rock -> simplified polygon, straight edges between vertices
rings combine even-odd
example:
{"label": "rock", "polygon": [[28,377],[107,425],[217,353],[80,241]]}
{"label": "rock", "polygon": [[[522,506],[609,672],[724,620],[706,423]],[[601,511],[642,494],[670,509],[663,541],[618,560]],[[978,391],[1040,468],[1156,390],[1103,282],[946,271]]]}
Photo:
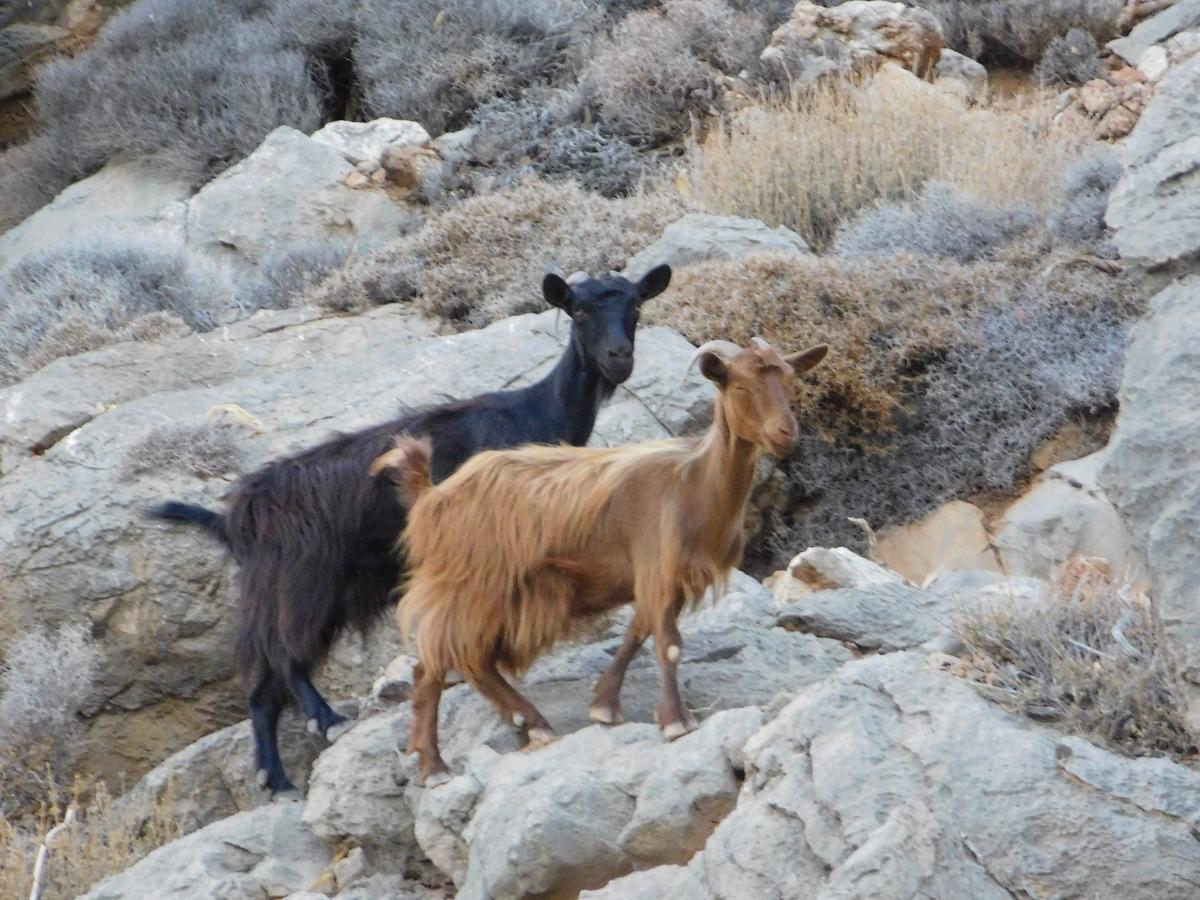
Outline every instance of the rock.
{"label": "rock", "polygon": [[300,803],[280,801],[220,821],[155,850],[128,870],[104,880],[84,896],[88,900],[140,900],[150,895],[173,898],[203,900],[218,897],[228,900],[259,900],[264,897],[281,897],[304,890],[314,883],[331,860],[331,851],[302,824]]}
{"label": "rock", "polygon": [[880,0],[853,0],[829,9],[803,0],[794,7],[789,19],[776,29],[760,59],[766,70],[777,80],[803,87],[828,74],[846,73],[874,67],[889,59],[921,75],[928,73],[938,61],[943,47],[941,26],[934,16],[922,9]]}
{"label": "rock", "polygon": [[[826,676],[851,657],[840,644],[771,627],[770,596],[751,579],[739,578],[733,591],[714,606],[683,618],[684,651],[679,680],[687,703],[706,719],[699,733],[666,745],[653,721],[660,674],[653,654],[642,652],[631,664],[623,693],[625,719],[633,724],[611,729],[591,726],[586,715],[592,688],[620,641],[620,628],[598,642],[565,647],[536,663],[519,687],[565,738],[537,753],[516,753],[517,738],[482,697],[467,685],[452,686],[443,695],[440,719],[441,748],[457,777],[431,791],[418,787],[414,761],[395,752],[407,742],[411,712],[407,703],[360,722],[319,758],[311,775],[305,822],[330,841],[348,840],[364,845],[375,866],[394,872],[413,861],[419,849],[464,888],[464,898],[485,886],[497,896],[515,893],[521,878],[565,890],[573,883],[568,861],[594,872],[619,873],[637,861],[667,853],[680,860],[702,844],[716,809],[730,804],[737,791],[728,779],[739,763],[730,730],[740,733],[762,719],[759,710],[739,707],[766,705],[775,697]],[[597,806],[596,815],[571,830],[588,849],[558,851],[544,845],[559,832],[558,817],[572,813],[560,803]],[[505,871],[505,858],[519,858],[515,873]],[[641,795],[636,787],[646,778],[653,790]],[[621,807],[615,813],[598,808],[615,801]],[[538,783],[518,798],[518,786]],[[717,763],[717,746],[729,761]],[[577,799],[563,802],[564,791]]]}
{"label": "rock", "polygon": [[417,122],[384,118],[366,122],[333,121],[327,124],[312,134],[313,140],[330,146],[337,150],[352,164],[367,162],[379,163],[386,149],[411,146],[424,146],[430,142],[430,135]]}
{"label": "rock", "polygon": [[[1105,494],[1119,511],[1145,561],[1162,627],[1165,646],[1178,664],[1183,683],[1190,727],[1200,729],[1200,610],[1195,601],[1196,584],[1200,583],[1200,461],[1191,450],[1200,440],[1200,421],[1195,414],[1195,399],[1200,391],[1200,362],[1197,357],[1197,309],[1200,304],[1200,276],[1190,276],[1171,285],[1152,298],[1149,314],[1135,325],[1126,356],[1126,366],[1119,395],[1120,409],[1109,455],[1098,477]],[[1174,213],[1182,214],[1186,197],[1193,209],[1200,192],[1187,189],[1188,179],[1181,178]],[[1167,213],[1153,224],[1165,242],[1171,240],[1173,216]]]}
{"label": "rock", "polygon": [[847,588],[868,587],[881,584],[903,584],[903,579],[900,575],[858,555],[844,547],[831,548],[811,547],[794,557],[787,568],[788,578],[781,578],[776,584],[776,597],[779,602],[786,602],[790,596],[802,596],[808,592],[833,588]]}
{"label": "rock", "polygon": [[919,646],[945,631],[944,615],[954,612],[942,596],[894,581],[864,587],[817,591],[783,608],[776,621],[783,627],[854,644],[861,649],[887,652]]}
{"label": "rock", "polygon": [[988,73],[985,67],[973,59],[948,48],[943,48],[934,70],[936,81],[940,84],[954,82],[963,86],[967,99],[973,103],[981,104],[987,101],[990,89]]}
{"label": "rock", "polygon": [[[902,653],[857,660],[799,695],[745,745],[747,780],[736,805],[686,867],[666,866],[617,879],[588,898],[690,897],[874,897],[883,900],[916,897],[1106,896],[1129,898],[1181,898],[1193,896],[1200,846],[1192,836],[1194,803],[1138,789],[1151,783],[1146,760],[1127,760],[1067,738],[1014,717],[981,698],[967,683],[931,669],[919,655]],[[1069,771],[1070,758],[1103,758],[1106,777],[1086,780]],[[1168,774],[1167,785],[1194,788],[1196,774],[1178,764],[1154,760]]]}
{"label": "rock", "polygon": [[1182,31],[1200,27],[1200,0],[1177,0],[1177,2],[1155,15],[1140,22],[1130,33],[1107,44],[1108,49],[1133,66],[1139,66],[1148,50]]}
{"label": "rock", "polygon": [[984,524],[983,512],[973,504],[956,500],[945,504],[914,524],[889,529],[879,536],[876,554],[882,564],[914,584],[924,584],[942,572],[956,570],[998,570],[995,554],[990,548],[990,539]]}
{"label": "rock", "polygon": [[1056,465],[1043,474],[1029,491],[1007,508],[995,543],[1004,562],[1005,571],[1015,575],[1026,575],[1049,579],[1053,578],[1060,564],[1076,556],[1095,557],[1107,560],[1119,582],[1140,578],[1142,566],[1127,529],[1098,482],[1098,476],[1108,457],[1108,450],[1102,450],[1086,458]]}
{"label": "rock", "polygon": [[26,92],[31,87],[33,71],[36,65],[45,59],[58,43],[69,37],[70,33],[67,29],[51,25],[12,25],[0,30],[0,101]]}
{"label": "rock", "polygon": [[1127,170],[1110,196],[1106,219],[1115,232],[1114,241],[1124,261],[1162,275],[1195,270],[1200,250],[1200,222],[1194,214],[1200,191],[1200,107],[1194,101],[1200,93],[1200,55],[1174,66],[1162,79],[1121,151]]}
{"label": "rock", "polygon": [[[236,603],[233,563],[200,533],[145,520],[144,507],[171,497],[219,508],[232,483],[173,471],[122,477],[125,454],[153,428],[167,423],[196,424],[230,404],[263,425],[261,435],[239,426],[250,467],[323,440],[333,433],[393,418],[400,403],[416,405],[531,381],[554,364],[566,339],[568,323],[553,311],[505,320],[481,331],[431,338],[431,325],[396,304],[353,317],[317,317],[296,311],[269,314],[214,332],[152,344],[121,344],[52,363],[26,381],[0,391],[0,447],[4,451],[0,494],[0,630],[13,635],[33,621],[48,627],[81,621],[95,633],[102,658],[98,680],[84,700],[89,725],[142,743],[150,733],[168,735],[149,757],[125,756],[124,741],[97,742],[94,763],[103,774],[139,776],[170,753],[244,715],[242,692],[230,683]],[[679,381],[694,348],[666,327],[640,330],[636,371],[596,427],[596,443],[666,437],[668,428],[693,431],[710,411],[711,386],[694,376]],[[341,640],[317,682],[332,698],[364,694],[401,646],[395,630],[383,622],[364,646],[354,634]],[[115,717],[141,717],[138,733],[119,730]],[[196,700],[175,703],[175,698],[202,698],[210,715],[197,715]]]}
{"label": "rock", "polygon": [[510,754],[495,762],[484,775],[485,791],[464,834],[469,850],[469,862],[458,898],[516,899],[534,894],[568,895],[583,888],[596,887],[646,861],[684,861],[703,845],[714,825],[734,807],[740,785],[736,773],[741,764],[740,748],[762,724],[762,712],[750,708],[726,711],[707,720],[698,731],[669,744],[662,741],[655,726],[643,724],[606,728],[597,725],[566,737],[536,754]]}
{"label": "rock", "polygon": [[782,627],[852,644],[862,650],[888,652],[919,647],[927,651],[958,652],[961,646],[957,621],[963,614],[980,607],[1019,606],[1043,601],[1047,585],[1035,579],[1003,577],[996,572],[978,572],[949,573],[935,580],[928,589],[920,589],[899,581],[865,584],[858,587],[816,591],[785,604],[776,604],[776,623]]}
{"label": "rock", "polygon": [[304,822],[318,835],[330,840],[349,839],[387,857],[389,869],[402,871],[417,848],[413,831],[414,819],[403,800],[408,775],[400,766],[399,753],[407,744],[411,712],[410,704],[357,723],[318,758],[311,772],[304,810]]}
{"label": "rock", "polygon": [[77,244],[89,237],[144,236],[159,241],[172,239],[183,240],[186,202],[192,191],[187,183],[162,175],[158,170],[143,163],[109,163],[95,174],[66,188],[49,204],[0,236],[0,271],[7,269],[24,257]]}
{"label": "rock", "polygon": [[399,236],[413,221],[413,213],[381,191],[355,190],[343,183],[347,175],[356,170],[335,147],[285,126],[273,130],[251,155],[220,174],[199,191],[188,206],[187,223],[189,243],[215,257],[230,260],[248,274],[274,254],[297,245],[326,242],[332,238],[353,239],[359,252]]}
{"label": "rock", "polygon": [[633,281],[639,279],[656,266],[665,263],[676,269],[711,260],[735,260],[755,253],[812,254],[802,236],[785,227],[770,228],[758,220],[738,217],[692,213],[684,216],[667,227],[660,238],[627,261],[624,274]]}
{"label": "rock", "polygon": [[386,148],[381,158],[381,165],[391,186],[402,196],[407,196],[436,182],[454,164],[446,162],[436,149],[430,146],[393,146]]}
{"label": "rock", "polygon": [[[171,817],[187,834],[219,820],[270,802],[270,796],[256,785],[253,758],[253,739],[249,721],[243,721],[205,736],[172,755],[149,772],[120,799],[122,806],[145,818],[168,797],[172,798]],[[309,770],[320,752],[328,746],[325,741],[307,732],[304,719],[297,714],[286,714],[280,722],[279,743],[285,767],[300,791],[306,790]],[[353,705],[338,704],[339,712],[353,716]]]}

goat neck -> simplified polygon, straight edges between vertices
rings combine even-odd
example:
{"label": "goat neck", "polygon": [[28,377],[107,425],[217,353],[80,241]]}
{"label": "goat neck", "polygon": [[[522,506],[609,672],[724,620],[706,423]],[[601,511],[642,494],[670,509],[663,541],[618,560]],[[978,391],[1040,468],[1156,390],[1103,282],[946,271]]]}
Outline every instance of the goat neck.
{"label": "goat neck", "polygon": [[581,343],[573,330],[568,345],[554,369],[534,389],[545,396],[568,426],[560,439],[577,446],[585,445],[592,432],[599,409],[611,396],[616,386],[607,380],[587,359]]}

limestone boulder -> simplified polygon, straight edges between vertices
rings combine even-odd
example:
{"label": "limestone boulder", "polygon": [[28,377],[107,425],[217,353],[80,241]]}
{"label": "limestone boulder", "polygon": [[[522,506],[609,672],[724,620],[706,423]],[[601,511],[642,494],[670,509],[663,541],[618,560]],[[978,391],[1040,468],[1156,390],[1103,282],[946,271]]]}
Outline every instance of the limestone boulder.
{"label": "limestone boulder", "polygon": [[105,238],[146,236],[158,241],[184,239],[187,200],[193,192],[187,183],[170,177],[143,163],[114,161],[95,174],[66,188],[51,202],[16,226],[0,235],[0,271],[10,268],[22,258],[63,248],[91,237]]}
{"label": "limestone boulder", "polygon": [[919,654],[900,653],[857,660],[801,694],[743,746],[747,777],[737,805],[688,864],[656,867],[615,880],[585,898],[716,897],[910,897],[1115,896],[1130,898],[1182,898],[1193,896],[1200,846],[1193,837],[1195,806],[1173,791],[1195,784],[1196,772],[1173,762],[1124,759],[1077,738],[1065,738],[1007,713],[983,699],[967,684],[936,670]]}
{"label": "limestone boulder", "polygon": [[1113,574],[1121,580],[1136,581],[1142,577],[1142,565],[1126,526],[1099,484],[1099,475],[1109,456],[1107,448],[1080,460],[1057,464],[1045,472],[1028,492],[1006,509],[995,543],[1008,573],[1051,579],[1061,564],[1076,556],[1106,559]]}
{"label": "limestone boulder", "polygon": [[1126,36],[1110,41],[1107,48],[1133,66],[1140,66],[1147,52],[1152,48],[1165,42],[1179,33],[1200,28],[1200,0],[1177,0],[1173,4],[1136,25]]}
{"label": "limestone boulder", "polygon": [[423,146],[430,143],[430,137],[423,127],[412,121],[381,118],[366,122],[335,121],[327,124],[311,135],[314,141],[331,146],[340,152],[347,161],[354,165],[369,161],[379,164],[386,150],[397,147]]}
{"label": "limestone boulder", "polygon": [[1200,107],[1194,101],[1200,93],[1200,56],[1195,56],[1171,68],[1157,86],[1136,127],[1122,145],[1121,152],[1127,167],[1124,175],[1111,194],[1105,220],[1115,231],[1114,240],[1123,260],[1157,275],[1160,282],[1169,276],[1195,271],[1200,257],[1200,223],[1194,214],[1200,191]]}
{"label": "limestone boulder", "polygon": [[937,84],[943,88],[952,86],[953,91],[960,91],[970,103],[983,104],[988,100],[990,88],[989,76],[985,67],[974,59],[948,48],[943,48],[934,70],[934,76]]}
{"label": "limestone boulder", "polygon": [[331,132],[320,141],[286,126],[274,129],[251,155],[228,169],[204,186],[189,203],[187,214],[188,243],[217,259],[227,260],[248,275],[273,256],[297,246],[326,243],[334,239],[352,242],[358,253],[395,238],[414,225],[414,214],[402,203],[395,201],[384,190],[356,190],[345,181],[356,169],[339,148],[325,141],[341,141],[342,146],[353,145],[343,132]]}
{"label": "limestone boulder", "polygon": [[880,0],[854,0],[829,8],[804,0],[794,7],[789,19],[776,29],[759,58],[766,71],[777,80],[799,86],[806,86],[825,76],[874,68],[887,60],[923,75],[929,73],[938,62],[944,43],[940,23],[932,14],[918,7]]}
{"label": "limestone boulder", "polygon": [[982,511],[971,503],[956,500],[945,504],[915,523],[890,529],[881,534],[878,539],[877,556],[883,564],[914,584],[924,584],[939,574],[948,571],[999,570]]}
{"label": "limestone boulder", "polygon": [[[1200,421],[1195,414],[1194,399],[1200,389],[1200,360],[1196,348],[1200,302],[1200,277],[1189,276],[1164,289],[1152,299],[1149,314],[1134,327],[1120,391],[1120,411],[1108,458],[1098,476],[1101,487],[1123,518],[1146,564],[1165,640],[1178,664],[1185,686],[1189,720],[1192,727],[1200,726],[1200,612],[1195,601],[1195,589],[1200,580],[1200,462],[1190,450],[1200,438]],[[1161,225],[1166,240],[1169,225],[1165,219]]]}
{"label": "limestone boulder", "polygon": [[624,273],[631,280],[638,280],[655,267],[665,263],[676,269],[711,260],[732,260],[758,253],[809,255],[811,251],[801,235],[783,226],[771,228],[756,219],[695,213],[684,216],[667,227],[660,239],[628,259]]}
{"label": "limestone boulder", "polygon": [[305,890],[315,883],[332,860],[332,851],[302,823],[300,803],[279,802],[234,815],[155,850],[132,867],[105,880],[83,896],[89,900],[141,900],[149,896],[172,897],[181,900],[260,900],[264,897],[283,897]]}

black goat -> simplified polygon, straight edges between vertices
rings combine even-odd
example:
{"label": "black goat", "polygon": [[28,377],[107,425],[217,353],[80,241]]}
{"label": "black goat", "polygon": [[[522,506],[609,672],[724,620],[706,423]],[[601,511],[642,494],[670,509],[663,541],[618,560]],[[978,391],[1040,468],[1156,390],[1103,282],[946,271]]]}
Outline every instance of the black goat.
{"label": "black goat", "polygon": [[350,723],[330,708],[311,681],[311,673],[323,660],[336,636],[351,624],[365,631],[395,598],[392,592],[402,573],[394,550],[407,516],[392,484],[367,477],[371,462],[391,448],[396,434],[427,435],[433,443],[434,480],[442,480],[478,451],[531,443],[584,445],[591,435],[598,409],[632,372],[635,329],[641,303],[666,289],[672,271],[660,265],[635,284],[618,275],[570,284],[552,273],[542,281],[546,302],[566,312],[572,319],[570,341],[555,369],[539,382],[522,389],[488,394],[405,414],[392,421],[333,439],[298,455],[271,463],[240,481],[225,516],[187,503],[169,502],[150,511],[155,517],[200,525],[227,545],[240,565],[241,611],[235,661],[249,698],[259,783],[274,792],[294,790],[282,767],[277,744],[277,720],[290,696],[308,718],[308,730],[334,740]]}

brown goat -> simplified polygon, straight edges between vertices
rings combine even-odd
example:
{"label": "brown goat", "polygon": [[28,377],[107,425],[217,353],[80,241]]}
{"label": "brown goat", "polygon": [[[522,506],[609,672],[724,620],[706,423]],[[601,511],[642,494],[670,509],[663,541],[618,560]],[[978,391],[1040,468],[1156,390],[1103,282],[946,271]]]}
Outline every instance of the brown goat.
{"label": "brown goat", "polygon": [[704,437],[665,440],[620,448],[535,447],[480,453],[436,488],[430,482],[429,443],[402,438],[395,449],[376,460],[371,472],[388,472],[412,507],[402,541],[411,571],[397,615],[406,639],[416,623],[419,665],[409,750],[419,752],[426,782],[448,772],[438,750],[437,711],[445,677],[453,668],[534,741],[554,735],[547,721],[500,673],[523,673],[539,655],[588,620],[633,600],[636,610],[621,648],[596,686],[590,713],[594,721],[610,724],[620,721],[619,694],[627,665],[648,636],[654,635],[662,675],[657,720],[670,741],[697,727],[680,696],[675,675],[683,649],[676,619],[686,604],[698,601],[710,586],[723,587],[742,556],[744,509],[761,449],[782,457],[793,450],[800,434],[788,402],[794,373],[810,370],[827,354],[824,345],[784,357],[758,338],[749,350],[721,340],[707,343],[696,351],[702,373],[719,387],[713,424]]}

